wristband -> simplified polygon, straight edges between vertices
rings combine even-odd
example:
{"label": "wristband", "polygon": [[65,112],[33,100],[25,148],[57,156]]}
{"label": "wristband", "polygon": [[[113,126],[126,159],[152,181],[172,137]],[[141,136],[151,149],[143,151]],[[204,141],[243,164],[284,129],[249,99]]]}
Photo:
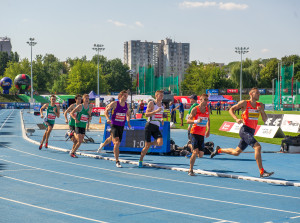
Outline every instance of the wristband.
{"label": "wristband", "polygon": [[197,124],[198,122],[198,120],[194,120],[194,123]]}

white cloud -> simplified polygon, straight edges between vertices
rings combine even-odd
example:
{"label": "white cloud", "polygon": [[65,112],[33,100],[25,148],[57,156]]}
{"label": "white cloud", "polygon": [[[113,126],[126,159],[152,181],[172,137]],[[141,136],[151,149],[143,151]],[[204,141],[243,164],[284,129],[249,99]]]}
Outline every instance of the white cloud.
{"label": "white cloud", "polygon": [[20,21],[23,23],[28,23],[29,21],[29,19],[28,18],[24,18]]}
{"label": "white cloud", "polygon": [[110,20],[107,21],[113,24],[118,27],[124,27],[128,26],[124,23],[122,23],[118,21],[114,21],[110,19]]}
{"label": "white cloud", "polygon": [[179,7],[184,8],[196,8],[203,7],[201,8],[212,7],[217,7],[222,10],[244,10],[248,8],[248,5],[244,4],[238,4],[231,2],[226,3],[220,2],[221,3],[205,1],[206,2],[195,2],[185,1],[181,3],[180,2]]}
{"label": "white cloud", "polygon": [[270,50],[265,48],[261,50],[262,53],[266,53],[270,52]]}
{"label": "white cloud", "polygon": [[135,23],[136,26],[141,27],[143,28],[144,26],[141,22],[137,21]]}
{"label": "white cloud", "polygon": [[244,4],[238,4],[230,2],[231,3],[221,3],[223,2],[219,3],[219,8],[223,10],[244,10],[248,8],[248,5]]}
{"label": "white cloud", "polygon": [[204,7],[215,6],[218,4],[215,2],[207,2],[209,1],[203,2],[193,2],[185,1],[182,3],[180,3],[180,7],[185,8],[191,8]]}

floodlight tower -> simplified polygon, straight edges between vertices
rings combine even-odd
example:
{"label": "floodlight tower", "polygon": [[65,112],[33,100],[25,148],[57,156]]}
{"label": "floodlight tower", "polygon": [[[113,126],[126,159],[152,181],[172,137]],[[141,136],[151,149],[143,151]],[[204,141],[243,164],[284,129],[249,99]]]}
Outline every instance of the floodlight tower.
{"label": "floodlight tower", "polygon": [[96,51],[98,56],[98,60],[97,65],[98,63],[97,76],[97,96],[98,94],[100,98],[99,89],[99,53],[104,50],[106,49],[102,47],[105,45],[99,44],[94,44],[94,47],[92,49]]}
{"label": "floodlight tower", "polygon": [[242,55],[248,53],[249,51],[249,47],[235,47],[235,52],[239,54],[241,54],[241,63],[240,78],[240,102],[242,99]]}

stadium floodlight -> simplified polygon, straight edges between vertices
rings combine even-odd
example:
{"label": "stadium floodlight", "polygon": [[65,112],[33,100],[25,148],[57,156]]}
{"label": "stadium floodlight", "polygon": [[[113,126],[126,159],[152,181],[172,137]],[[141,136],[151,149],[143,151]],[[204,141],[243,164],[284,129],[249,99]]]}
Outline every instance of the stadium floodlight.
{"label": "stadium floodlight", "polygon": [[248,53],[249,51],[249,47],[235,47],[235,52],[239,54],[241,54],[241,63],[240,78],[240,102],[242,99],[242,55]]}
{"label": "stadium floodlight", "polygon": [[97,73],[97,96],[98,94],[100,98],[99,89],[99,53],[104,50],[106,49],[102,47],[105,45],[99,44],[94,44],[94,47],[92,49],[96,51],[98,56],[97,62],[98,66]]}
{"label": "stadium floodlight", "polygon": [[33,78],[32,74],[33,76],[32,67],[32,47],[38,43],[34,41],[36,39],[32,38],[29,38],[29,41],[27,41],[27,44],[29,44],[31,48],[31,103],[33,103]]}

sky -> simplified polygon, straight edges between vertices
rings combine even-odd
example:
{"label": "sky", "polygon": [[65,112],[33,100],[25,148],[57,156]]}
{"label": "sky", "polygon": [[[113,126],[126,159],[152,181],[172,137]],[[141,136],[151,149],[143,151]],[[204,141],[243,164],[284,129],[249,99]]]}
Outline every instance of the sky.
{"label": "sky", "polygon": [[92,50],[93,44],[103,44],[105,49],[101,54],[110,59],[119,58],[123,60],[123,48],[124,42],[131,40],[151,41],[156,42],[166,38],[170,38],[177,42],[190,43],[190,61],[196,60],[206,63],[212,62],[227,63],[240,60],[240,55],[235,52],[235,47],[249,47],[249,52],[243,56],[253,60],[261,58],[280,58],[287,55],[300,54],[300,0],[234,0],[224,1],[144,0],[54,0],[49,1],[41,0],[0,0],[0,37],[6,36],[11,38],[12,50],[18,53],[21,58],[30,58],[30,46],[26,43],[30,37],[34,37],[37,43],[33,48],[33,57],[38,54],[53,54],[64,62],[68,57],[72,58],[85,56],[90,59],[97,53]]}

